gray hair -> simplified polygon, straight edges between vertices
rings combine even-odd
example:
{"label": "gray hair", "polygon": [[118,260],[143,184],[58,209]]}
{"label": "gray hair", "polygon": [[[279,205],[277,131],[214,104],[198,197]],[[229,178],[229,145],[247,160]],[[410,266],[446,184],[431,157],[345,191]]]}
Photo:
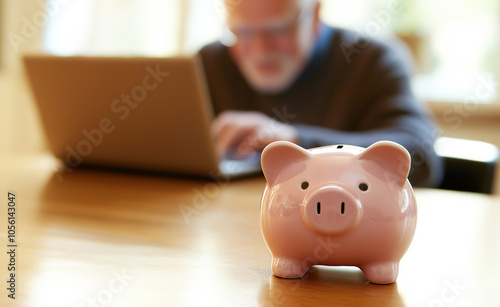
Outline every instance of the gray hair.
{"label": "gray hair", "polygon": [[312,10],[315,6],[318,1],[319,0],[295,0],[297,4],[298,7],[302,10]]}
{"label": "gray hair", "polygon": [[[300,10],[312,10],[318,2],[320,0],[295,0],[296,3]],[[226,9],[229,9],[233,8],[238,5],[243,1],[246,1],[244,0],[222,0],[223,3]]]}

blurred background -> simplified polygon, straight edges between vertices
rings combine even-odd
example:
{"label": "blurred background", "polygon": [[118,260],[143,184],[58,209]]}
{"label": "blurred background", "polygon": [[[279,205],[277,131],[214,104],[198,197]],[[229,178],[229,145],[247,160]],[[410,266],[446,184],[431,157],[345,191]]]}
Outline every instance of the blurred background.
{"label": "blurred background", "polygon": [[[20,56],[26,53],[47,53],[61,55],[158,56],[194,53],[203,45],[219,38],[224,26],[223,0],[0,0],[0,153],[30,154],[45,150],[45,141],[31,96],[24,82]],[[361,35],[386,39],[399,38],[405,42],[413,54],[415,65],[414,69],[413,88],[418,97],[428,105],[442,130],[439,135],[484,141],[500,146],[500,102],[497,89],[499,81],[500,0],[350,0],[323,0],[321,15],[326,23],[359,31]]]}

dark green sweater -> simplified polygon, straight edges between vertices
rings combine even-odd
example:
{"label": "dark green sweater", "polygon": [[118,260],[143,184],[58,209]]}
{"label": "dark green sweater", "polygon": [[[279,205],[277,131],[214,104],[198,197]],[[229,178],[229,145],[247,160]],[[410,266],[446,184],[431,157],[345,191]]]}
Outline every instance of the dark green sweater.
{"label": "dark green sweater", "polygon": [[313,54],[308,64],[290,88],[279,94],[263,94],[253,90],[246,81],[229,55],[227,47],[218,42],[207,45],[200,51],[215,112],[217,114],[225,110],[253,110],[262,112],[280,121],[294,125],[298,130],[300,145],[307,148],[336,144],[346,144],[366,147],[379,140],[390,140],[403,145],[412,155],[412,164],[409,179],[414,186],[436,186],[441,180],[443,169],[441,160],[434,153],[433,144],[438,131],[421,104],[412,94],[409,83],[410,73],[402,55],[388,45],[371,39],[362,38],[355,32],[323,25],[320,32]]}

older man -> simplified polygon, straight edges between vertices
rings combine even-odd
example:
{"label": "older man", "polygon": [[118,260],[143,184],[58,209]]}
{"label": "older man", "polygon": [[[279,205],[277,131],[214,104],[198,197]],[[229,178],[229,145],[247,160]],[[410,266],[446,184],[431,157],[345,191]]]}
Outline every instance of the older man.
{"label": "older man", "polygon": [[386,45],[371,39],[362,38],[357,33],[324,25],[319,18],[319,2],[314,0],[226,0],[228,16],[227,23],[232,42],[229,47],[217,41],[200,50],[216,115],[212,126],[217,148],[221,155],[228,154],[240,156],[259,151],[272,141],[287,140],[307,148],[335,144],[348,144],[366,147],[379,140],[392,140],[404,146],[412,154],[412,167],[409,178],[413,185],[434,186],[440,181],[442,174],[442,163],[433,151],[436,128],[426,115],[424,109],[412,94],[409,84],[409,73],[402,56]]}

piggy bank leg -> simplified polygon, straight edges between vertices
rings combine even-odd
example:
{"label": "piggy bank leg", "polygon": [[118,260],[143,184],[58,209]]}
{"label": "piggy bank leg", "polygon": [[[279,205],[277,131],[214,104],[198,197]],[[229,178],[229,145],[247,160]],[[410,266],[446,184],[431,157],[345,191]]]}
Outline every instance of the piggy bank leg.
{"label": "piggy bank leg", "polygon": [[361,271],[362,270],[369,282],[377,284],[389,284],[395,282],[397,278],[399,269],[399,262],[384,262],[380,263],[374,263],[362,266],[360,266]]}
{"label": "piggy bank leg", "polygon": [[285,278],[298,278],[302,277],[305,273],[309,267],[301,267],[301,261],[283,257],[273,257],[272,271],[274,275],[278,277]]}

